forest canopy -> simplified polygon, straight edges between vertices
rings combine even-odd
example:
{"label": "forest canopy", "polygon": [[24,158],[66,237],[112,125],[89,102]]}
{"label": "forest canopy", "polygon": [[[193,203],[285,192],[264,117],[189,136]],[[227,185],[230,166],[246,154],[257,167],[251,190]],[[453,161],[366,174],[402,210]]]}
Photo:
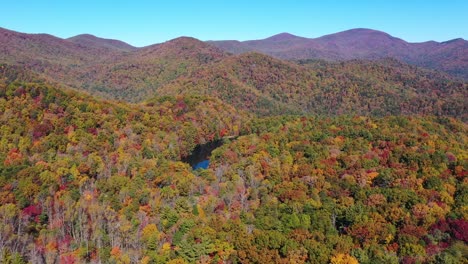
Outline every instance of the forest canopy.
{"label": "forest canopy", "polygon": [[[365,117],[361,116],[314,117],[310,116],[282,116],[261,118],[239,111],[217,99],[205,96],[175,96],[157,97],[140,104],[119,103],[99,100],[43,82],[18,80],[18,69],[3,70],[3,79],[0,89],[0,245],[3,263],[196,263],[458,263],[466,261],[468,235],[466,124],[450,117],[414,116]],[[208,170],[194,170],[182,160],[196,145],[234,135],[213,152]]]}

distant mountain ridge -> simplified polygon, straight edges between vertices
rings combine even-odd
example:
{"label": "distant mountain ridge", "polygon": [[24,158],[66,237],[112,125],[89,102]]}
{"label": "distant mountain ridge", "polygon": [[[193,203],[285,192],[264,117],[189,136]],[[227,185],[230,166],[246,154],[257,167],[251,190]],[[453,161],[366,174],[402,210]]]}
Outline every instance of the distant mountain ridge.
{"label": "distant mountain ridge", "polygon": [[[238,54],[253,51],[258,52],[278,58],[290,60],[321,59],[332,61],[343,61],[355,59],[377,60],[390,57],[414,65],[445,72],[459,78],[468,79],[468,41],[459,38],[442,42],[430,41],[415,43],[410,43],[380,31],[369,29],[357,28],[316,38],[301,37],[285,32],[264,39],[243,41],[230,40],[222,41],[205,41],[209,44],[229,53]],[[101,38],[88,34],[82,34],[66,39],[62,39],[46,34],[26,34],[0,28],[0,46],[2,50],[2,62],[14,60],[16,62],[39,60],[52,64],[66,62],[75,65],[81,65],[118,57],[123,53],[136,52],[162,44],[156,44],[145,47],[138,48],[119,40]],[[32,46],[27,43],[38,42]]]}
{"label": "distant mountain ridge", "polygon": [[468,41],[460,38],[443,42],[430,41],[418,43],[410,43],[381,31],[359,28],[327,35],[317,38],[304,38],[287,33],[283,33],[259,40],[251,40],[242,42],[229,40],[225,41],[208,41],[208,43],[231,53],[237,54],[251,51],[255,51],[279,58],[292,60],[309,59],[323,59],[331,61],[343,61],[353,59],[379,59],[390,57],[398,59],[410,64],[446,72],[455,76],[468,79]]}
{"label": "distant mountain ridge", "polygon": [[0,38],[1,58],[2,62],[16,62],[14,63],[30,62],[31,60],[42,61],[54,64],[63,64],[72,63],[81,65],[90,62],[95,62],[115,55],[114,51],[100,47],[84,45],[80,45],[48,34],[27,34],[0,28]]}

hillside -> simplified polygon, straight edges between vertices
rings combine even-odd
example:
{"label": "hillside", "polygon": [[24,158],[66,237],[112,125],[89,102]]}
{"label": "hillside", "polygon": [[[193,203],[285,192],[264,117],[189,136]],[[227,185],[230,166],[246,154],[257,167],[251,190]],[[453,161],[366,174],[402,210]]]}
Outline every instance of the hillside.
{"label": "hillside", "polygon": [[76,66],[86,65],[92,63],[96,63],[114,56],[119,53],[112,50],[100,47],[96,47],[81,45],[46,34],[28,34],[12,31],[0,27],[0,48],[2,51],[1,63],[15,63],[31,69],[37,71],[48,69],[55,67]]}
{"label": "hillside", "polygon": [[[75,110],[84,115],[80,119],[87,124],[80,124],[84,130],[102,127],[104,121],[100,119],[110,115],[109,119],[116,119],[122,126],[132,124],[123,122],[122,116],[115,116],[125,114],[142,121],[143,116],[151,119],[144,121],[167,134],[167,138],[171,138],[177,142],[182,141],[186,143],[181,149],[173,150],[177,155],[171,158],[179,159],[191,152],[195,145],[218,139],[222,129],[224,134],[238,134],[242,126],[240,122],[245,122],[249,116],[244,112],[236,110],[230,106],[214,98],[198,96],[177,96],[155,97],[144,104],[134,104],[118,103],[114,101],[101,101],[90,96],[50,82],[39,78],[38,76],[19,67],[0,65],[0,91],[2,96],[11,100],[21,98],[22,102],[18,101],[12,102],[16,105],[10,109],[4,108],[15,112],[19,109],[31,109],[32,114],[28,116],[21,116],[11,120],[19,123],[22,118],[31,118],[31,123],[38,124],[47,122],[49,126],[70,122],[69,118],[74,118]],[[57,118],[61,120],[42,120],[46,112],[50,114],[51,119]],[[189,138],[177,139],[189,131],[193,134]],[[54,127],[53,131],[58,132]],[[218,119],[222,117],[224,121]]]}
{"label": "hillside", "polygon": [[29,34],[21,33],[0,28],[0,49],[3,53],[0,57],[0,64],[16,65],[42,76],[44,78],[73,87],[78,88],[77,78],[85,72],[85,68],[92,65],[100,65],[106,61],[119,56],[122,52],[117,50],[94,46],[86,46],[45,34]]}
{"label": "hillside", "polygon": [[115,99],[133,102],[138,102],[155,96],[158,88],[162,85],[179,77],[187,74],[204,65],[218,61],[228,55],[218,49],[193,38],[185,37],[181,37],[161,44],[151,45],[123,55],[116,57],[101,64],[92,65],[84,69],[83,73],[75,77],[75,87],[86,90],[91,93],[97,92],[106,98]]}
{"label": "hillside", "polygon": [[[110,263],[115,262],[194,263],[198,261],[234,263],[324,263],[344,260],[364,263],[463,262],[467,239],[466,234],[466,124],[451,118],[388,117],[384,118],[350,117],[321,118],[305,117],[284,117],[254,119],[217,99],[200,96],[159,97],[142,104],[131,104],[103,101],[39,81],[21,68],[2,65],[0,69],[0,238],[3,263]],[[238,139],[226,140],[223,146],[213,151],[209,169],[195,171],[179,160],[197,144],[239,134]]]}
{"label": "hillside", "polygon": [[238,107],[263,115],[290,113],[329,115],[351,114],[384,116],[389,115],[397,115],[426,114],[455,116],[467,120],[467,104],[464,99],[468,96],[467,83],[456,81],[445,75],[412,66],[393,60],[386,60],[374,62],[356,60],[342,63],[317,62],[313,63],[301,62],[302,66],[276,59],[257,53],[247,53],[230,57],[212,65],[207,66],[186,77],[181,77],[157,90],[159,94],[201,94],[215,96]]}
{"label": "hillside", "polygon": [[410,43],[383,32],[367,29],[353,29],[312,39],[295,36],[287,33],[280,34],[261,40],[252,40],[240,42],[232,41],[209,41],[208,43],[229,52],[236,54],[252,51],[264,53],[278,58],[291,60],[316,59],[322,59],[330,61],[343,61],[353,59],[379,59],[390,57],[415,65],[445,72],[461,78],[468,79],[468,41],[460,39],[444,42],[431,41],[420,43]]}
{"label": "hillside", "polygon": [[117,41],[97,38],[89,35],[83,35],[66,40],[43,34],[26,34],[0,29],[0,49],[4,50],[4,55],[0,57],[0,63],[21,66],[45,78],[104,98],[135,102],[153,97],[157,88],[162,85],[203,65],[219,60],[227,55],[218,49],[193,38],[183,37],[163,43],[141,48],[134,48]]}

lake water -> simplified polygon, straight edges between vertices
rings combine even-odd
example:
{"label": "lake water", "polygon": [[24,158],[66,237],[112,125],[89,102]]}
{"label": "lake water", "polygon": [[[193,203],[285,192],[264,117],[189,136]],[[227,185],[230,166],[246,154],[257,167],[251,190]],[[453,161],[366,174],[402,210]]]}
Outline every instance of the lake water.
{"label": "lake water", "polygon": [[204,160],[194,165],[193,168],[195,170],[200,168],[203,169],[207,169],[209,166],[209,160],[207,159],[208,160]]}
{"label": "lake water", "polygon": [[201,168],[202,169],[207,169],[209,166],[209,159],[213,150],[219,147],[223,144],[223,140],[216,140],[202,145],[198,145],[192,152],[190,155],[182,159],[182,161],[190,164],[194,170]]}

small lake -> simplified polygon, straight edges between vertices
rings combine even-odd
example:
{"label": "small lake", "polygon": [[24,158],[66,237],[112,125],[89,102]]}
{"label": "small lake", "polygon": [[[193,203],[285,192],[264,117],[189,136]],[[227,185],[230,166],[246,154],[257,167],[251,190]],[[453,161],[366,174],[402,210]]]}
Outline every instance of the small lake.
{"label": "small lake", "polygon": [[223,140],[219,140],[214,141],[201,145],[197,145],[190,155],[184,158],[182,158],[182,161],[190,164],[194,170],[201,168],[202,169],[206,169],[208,168],[210,163],[209,159],[213,150],[219,147],[223,144]]}

